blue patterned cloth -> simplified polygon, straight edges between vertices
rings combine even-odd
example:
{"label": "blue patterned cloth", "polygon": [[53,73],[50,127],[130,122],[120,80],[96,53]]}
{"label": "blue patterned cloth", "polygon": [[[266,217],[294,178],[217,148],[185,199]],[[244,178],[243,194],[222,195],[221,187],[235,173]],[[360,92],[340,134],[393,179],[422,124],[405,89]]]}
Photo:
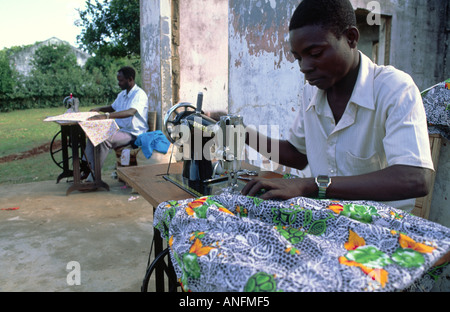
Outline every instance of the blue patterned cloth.
{"label": "blue patterned cloth", "polygon": [[401,291],[410,290],[450,249],[450,229],[443,226],[376,202],[368,201],[343,201],[321,200],[299,197],[284,201],[266,200],[234,194],[223,194],[192,199],[164,202],[157,207],[154,217],[154,225],[169,242],[171,259],[178,277],[185,291],[244,292],[273,291],[298,292],[302,291],[339,292]]}
{"label": "blue patterned cloth", "polygon": [[422,97],[427,117],[429,133],[434,134],[440,134],[449,141],[450,139],[450,79],[446,80],[422,92]]}

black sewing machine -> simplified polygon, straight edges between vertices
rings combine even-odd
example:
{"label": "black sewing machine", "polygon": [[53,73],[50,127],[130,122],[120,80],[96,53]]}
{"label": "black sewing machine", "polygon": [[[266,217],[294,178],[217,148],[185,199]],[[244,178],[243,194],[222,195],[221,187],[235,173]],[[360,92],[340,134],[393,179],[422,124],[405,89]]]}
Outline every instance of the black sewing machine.
{"label": "black sewing machine", "polygon": [[233,192],[241,190],[245,183],[238,179],[240,174],[256,175],[255,171],[241,170],[241,163],[244,158],[245,132],[242,117],[233,115],[223,116],[217,121],[209,117],[202,112],[203,94],[199,92],[196,107],[189,103],[183,102],[172,107],[165,116],[163,124],[163,132],[172,144],[178,148],[178,159],[183,159],[183,169],[182,174],[170,174],[170,165],[165,179],[173,183],[195,196],[213,195],[221,193],[226,189]]}
{"label": "black sewing machine", "polygon": [[68,109],[66,113],[73,112],[79,112],[79,102],[78,98],[74,98],[71,92],[70,96],[65,97],[63,101],[63,103],[67,109]]}

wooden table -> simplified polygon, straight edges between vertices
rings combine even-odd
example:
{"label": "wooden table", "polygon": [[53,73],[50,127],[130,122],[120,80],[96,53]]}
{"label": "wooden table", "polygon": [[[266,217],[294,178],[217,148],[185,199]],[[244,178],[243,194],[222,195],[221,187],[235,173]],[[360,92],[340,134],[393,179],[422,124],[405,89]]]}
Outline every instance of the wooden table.
{"label": "wooden table", "polygon": [[[170,200],[181,200],[194,197],[190,194],[169,181],[165,180],[163,176],[167,174],[169,164],[154,164],[156,165],[151,165],[128,167],[118,167],[117,171],[119,178],[126,182],[128,185],[132,187],[142,196],[155,208],[162,202]],[[254,170],[258,171],[258,176],[265,178],[278,178],[282,177],[280,174],[268,171],[260,171],[259,168],[244,163],[243,168],[250,170]],[[182,172],[183,164],[182,162],[170,164],[170,174],[178,174]]]}
{"label": "wooden table", "polygon": [[[66,192],[67,195],[74,191],[89,191],[103,188],[109,191],[109,185],[102,180],[101,175],[101,168],[98,153],[98,145],[94,149],[94,160],[95,164],[94,173],[94,182],[81,182],[81,171],[80,160],[86,145],[86,137],[84,132],[78,123],[69,123],[65,122],[63,123],[59,123],[61,126],[61,131],[62,153],[63,172],[57,177],[57,184],[64,177],[73,177],[73,182]],[[69,169],[69,146],[71,146],[72,156],[72,170]]]}
{"label": "wooden table", "polygon": [[[129,185],[143,197],[153,206],[153,213],[160,203],[170,200],[181,200],[195,197],[171,182],[164,179],[164,175],[166,175],[169,167],[169,163],[152,165],[129,167],[121,167],[117,168],[118,177]],[[167,274],[170,268],[162,263],[161,266],[155,269],[156,291],[164,291],[164,273]],[[155,246],[155,257],[160,254],[164,250],[162,238],[158,230],[154,228],[154,234],[153,238]],[[282,176],[277,173],[266,171],[261,171],[257,168],[248,164],[243,164],[243,168],[258,171],[259,177],[268,178],[278,178]],[[170,164],[170,172],[172,174],[178,174],[182,172],[183,162]]]}

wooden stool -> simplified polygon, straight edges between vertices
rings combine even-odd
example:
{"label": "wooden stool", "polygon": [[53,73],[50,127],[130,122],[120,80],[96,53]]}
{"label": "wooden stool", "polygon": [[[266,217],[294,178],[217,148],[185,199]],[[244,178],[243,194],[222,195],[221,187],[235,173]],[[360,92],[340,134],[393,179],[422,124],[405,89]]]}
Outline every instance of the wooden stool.
{"label": "wooden stool", "polygon": [[[421,198],[417,198],[414,209],[412,210],[412,214],[425,219],[428,219],[429,217],[434,186],[436,174],[436,172],[434,172],[432,177],[431,190],[427,196]],[[438,167],[439,157],[441,146],[442,138],[440,134],[429,134],[430,145],[431,151],[432,160],[436,171]]]}
{"label": "wooden stool", "polygon": [[[116,170],[118,167],[129,166],[137,166],[138,164],[136,155],[141,151],[141,148],[139,147],[134,146],[134,144],[127,144],[129,145],[119,147],[115,149],[116,159]],[[157,112],[155,111],[149,111],[148,114],[148,124],[149,128],[148,132],[151,132],[156,130],[156,124]],[[130,152],[130,160],[128,165],[122,165],[121,159],[123,150],[124,150],[129,148]]]}

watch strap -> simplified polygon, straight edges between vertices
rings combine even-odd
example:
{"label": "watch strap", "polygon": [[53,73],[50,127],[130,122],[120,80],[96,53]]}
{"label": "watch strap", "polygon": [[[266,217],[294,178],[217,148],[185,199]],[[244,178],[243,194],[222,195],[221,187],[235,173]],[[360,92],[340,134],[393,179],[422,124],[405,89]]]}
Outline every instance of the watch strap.
{"label": "watch strap", "polygon": [[318,187],[318,198],[321,199],[325,199],[326,197],[326,192],[328,187],[331,183],[331,178],[327,176],[323,175],[320,175],[315,178],[315,181]]}

